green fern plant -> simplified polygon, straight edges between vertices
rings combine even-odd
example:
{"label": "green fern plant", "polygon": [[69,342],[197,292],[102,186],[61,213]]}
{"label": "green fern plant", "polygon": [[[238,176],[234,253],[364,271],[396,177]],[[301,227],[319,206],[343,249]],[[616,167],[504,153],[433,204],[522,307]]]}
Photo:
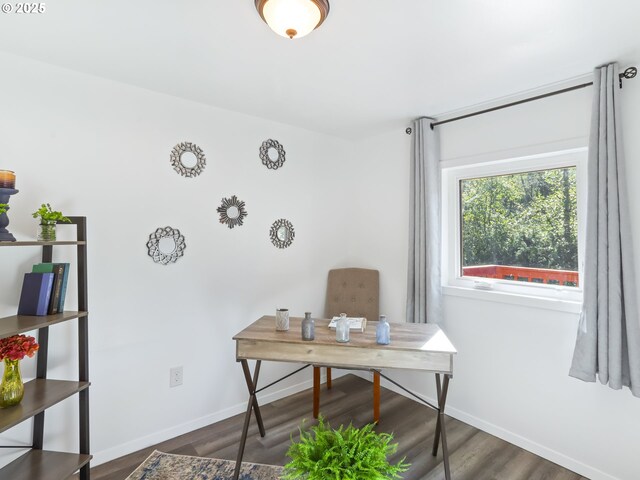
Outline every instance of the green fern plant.
{"label": "green fern plant", "polygon": [[330,480],[381,480],[402,478],[399,474],[407,470],[410,466],[404,458],[394,465],[389,463],[388,457],[396,452],[398,445],[391,443],[393,435],[386,433],[375,433],[373,424],[368,424],[361,428],[356,428],[351,424],[347,427],[341,426],[336,431],[320,417],[317,426],[310,427],[310,431],[304,432],[300,427],[300,439],[297,443],[293,441],[286,454],[292,460],[285,465],[284,480]]}
{"label": "green fern plant", "polygon": [[0,203],[0,215],[6,213],[8,206],[8,204],[6,204]]}

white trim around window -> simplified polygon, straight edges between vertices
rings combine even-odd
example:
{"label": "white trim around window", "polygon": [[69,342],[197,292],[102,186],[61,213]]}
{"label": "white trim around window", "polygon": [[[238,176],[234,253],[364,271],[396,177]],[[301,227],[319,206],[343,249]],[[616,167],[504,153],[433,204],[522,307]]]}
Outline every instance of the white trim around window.
{"label": "white trim around window", "polygon": [[538,170],[576,166],[578,233],[578,252],[579,278],[582,279],[583,267],[585,224],[587,146],[553,152],[516,157],[503,152],[500,158],[489,159],[485,156],[476,162],[467,158],[462,166],[452,162],[443,163],[442,176],[442,202],[443,236],[442,279],[445,294],[533,306],[573,312],[578,312],[582,301],[582,291],[580,287],[515,282],[510,280],[467,277],[461,276],[460,187],[460,180],[471,178],[519,173]]}

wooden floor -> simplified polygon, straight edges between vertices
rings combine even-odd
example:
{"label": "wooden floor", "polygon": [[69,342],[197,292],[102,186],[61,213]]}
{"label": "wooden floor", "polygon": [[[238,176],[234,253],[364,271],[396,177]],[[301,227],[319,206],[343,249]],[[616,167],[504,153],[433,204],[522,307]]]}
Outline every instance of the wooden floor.
{"label": "wooden floor", "polygon": [[[447,416],[447,435],[450,452],[452,480],[588,480],[583,477],[502,440]],[[384,388],[381,395],[381,419],[377,431],[392,432],[399,445],[396,461],[405,455],[412,466],[403,476],[408,480],[444,480],[441,452],[435,458],[430,453],[435,426],[436,414],[428,408]],[[244,413],[99,466],[92,469],[91,480],[124,480],[155,448],[164,452],[235,460]],[[251,423],[244,458],[248,462],[283,465],[288,461],[285,455],[290,442],[290,434],[295,434],[302,420],[311,418],[312,398],[311,389],[260,407],[267,432],[264,438],[260,438],[254,418]],[[361,427],[372,420],[371,403],[371,383],[352,374],[334,380],[332,390],[323,390],[321,397],[321,412],[333,427],[352,422]]]}

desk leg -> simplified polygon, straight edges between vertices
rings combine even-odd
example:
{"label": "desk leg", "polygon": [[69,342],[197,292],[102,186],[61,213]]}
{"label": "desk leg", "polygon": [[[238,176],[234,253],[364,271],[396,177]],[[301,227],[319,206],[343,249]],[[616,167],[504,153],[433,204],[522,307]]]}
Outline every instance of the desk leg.
{"label": "desk leg", "polygon": [[242,433],[235,467],[233,479],[238,480],[245,446],[248,432],[251,415],[253,409],[257,421],[261,436],[265,437],[265,431],[259,407],[256,396],[256,388],[261,364],[261,360],[257,360],[252,379],[247,360],[242,359],[241,362],[245,378],[250,395],[248,401]]}
{"label": "desk leg", "polygon": [[380,417],[380,375],[378,371],[373,371],[373,418],[375,423],[379,423]]}
{"label": "desk leg", "polygon": [[261,362],[260,360],[256,361],[256,364],[254,372],[253,379],[251,377],[247,361],[243,359],[242,364],[246,382],[250,394],[253,398],[252,406],[258,425],[261,437],[265,437],[265,430],[259,406],[255,392],[257,384]]}
{"label": "desk leg", "polygon": [[[438,449],[439,445],[441,426],[441,418],[438,414],[437,420],[433,446],[432,453],[433,456],[437,456]],[[436,379],[437,397],[438,402],[440,402],[441,394],[441,383],[440,374],[435,374]]]}
{"label": "desk leg", "polygon": [[320,393],[320,388],[321,372],[320,367],[313,366],[313,418],[317,419],[319,415]]}
{"label": "desk leg", "polygon": [[445,376],[441,387],[440,374],[436,374],[436,382],[438,401],[438,414],[434,442],[432,452],[433,457],[437,455],[439,441],[441,438],[442,442],[443,461],[445,472],[445,476],[446,480],[450,480],[449,454],[447,445],[446,432],[444,418],[444,411],[446,403],[450,375],[445,375]]}

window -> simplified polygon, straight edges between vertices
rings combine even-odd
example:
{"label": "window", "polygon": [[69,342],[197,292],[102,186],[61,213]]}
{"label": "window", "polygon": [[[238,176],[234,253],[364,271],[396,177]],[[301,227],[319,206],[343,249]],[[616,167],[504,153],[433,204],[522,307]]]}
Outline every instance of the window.
{"label": "window", "polygon": [[586,149],[517,159],[480,163],[443,169],[444,195],[443,208],[445,285],[572,300],[578,300],[581,294],[580,281],[583,224],[581,207],[583,203]]}
{"label": "window", "polygon": [[466,179],[459,180],[462,259],[462,276],[492,278],[576,287],[578,282],[577,204],[576,186],[576,166]]}

